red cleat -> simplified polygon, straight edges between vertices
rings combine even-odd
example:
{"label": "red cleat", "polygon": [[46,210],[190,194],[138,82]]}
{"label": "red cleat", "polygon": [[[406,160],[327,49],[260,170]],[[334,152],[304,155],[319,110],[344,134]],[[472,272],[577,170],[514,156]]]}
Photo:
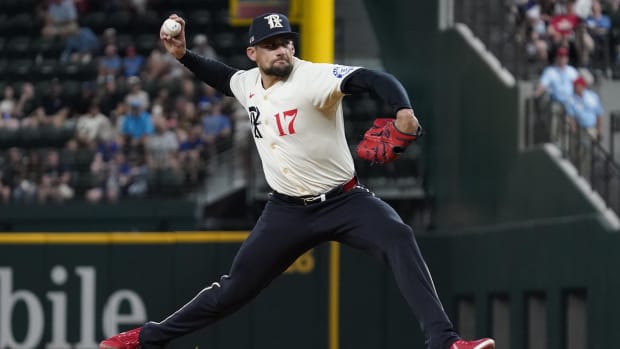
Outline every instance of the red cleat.
{"label": "red cleat", "polygon": [[139,327],[116,335],[102,341],[99,345],[99,349],[140,349],[139,336],[140,332],[142,328]]}
{"label": "red cleat", "polygon": [[495,349],[495,343],[493,339],[487,338],[477,340],[473,341],[458,340],[451,345],[449,349]]}

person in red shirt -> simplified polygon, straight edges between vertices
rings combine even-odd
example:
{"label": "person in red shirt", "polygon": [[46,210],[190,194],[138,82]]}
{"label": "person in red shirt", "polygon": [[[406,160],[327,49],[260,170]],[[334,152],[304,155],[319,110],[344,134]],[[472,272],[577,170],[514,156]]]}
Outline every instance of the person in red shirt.
{"label": "person in red shirt", "polygon": [[576,14],[574,1],[569,1],[566,5],[566,12],[552,17],[548,26],[548,33],[554,47],[566,46],[571,48],[571,60],[579,65],[586,66],[589,62],[589,57],[594,48],[594,42],[584,26],[582,24],[582,19]]}

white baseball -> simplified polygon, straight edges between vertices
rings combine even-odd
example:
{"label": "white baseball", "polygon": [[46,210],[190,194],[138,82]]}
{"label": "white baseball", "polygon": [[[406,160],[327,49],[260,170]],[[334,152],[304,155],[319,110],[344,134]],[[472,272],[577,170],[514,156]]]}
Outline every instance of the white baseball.
{"label": "white baseball", "polygon": [[172,19],[169,18],[164,21],[162,28],[164,34],[174,37],[178,35],[181,31],[181,24],[176,21]]}

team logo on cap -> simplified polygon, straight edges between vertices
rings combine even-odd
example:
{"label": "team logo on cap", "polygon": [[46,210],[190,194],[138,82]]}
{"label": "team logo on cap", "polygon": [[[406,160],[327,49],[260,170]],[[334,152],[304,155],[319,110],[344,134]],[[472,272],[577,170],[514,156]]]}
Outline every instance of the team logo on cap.
{"label": "team logo on cap", "polygon": [[279,28],[283,28],[282,20],[279,15],[275,14],[272,14],[265,17],[263,18],[266,19],[270,28],[270,29]]}

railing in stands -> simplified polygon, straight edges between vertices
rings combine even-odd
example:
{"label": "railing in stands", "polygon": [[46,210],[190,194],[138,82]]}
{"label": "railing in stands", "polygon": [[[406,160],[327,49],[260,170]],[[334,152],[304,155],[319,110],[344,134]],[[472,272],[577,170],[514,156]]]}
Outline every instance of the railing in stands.
{"label": "railing in stands", "polygon": [[612,125],[609,134],[603,136],[610,141],[605,144],[592,136],[587,130],[577,126],[573,127],[569,121],[569,117],[559,103],[551,101],[547,96],[537,98],[531,98],[526,101],[525,130],[525,147],[531,147],[544,143],[553,143],[560,149],[562,156],[574,165],[579,175],[589,183],[592,189],[600,195],[610,209],[620,216],[620,164],[614,159],[614,135],[620,128],[620,111],[611,112]]}
{"label": "railing in stands", "polygon": [[[544,62],[540,58],[528,57],[527,51],[528,39],[530,30],[524,7],[516,4],[512,1],[464,0],[456,0],[454,4],[454,21],[468,26],[472,31],[512,74],[522,80],[537,78],[540,72],[548,62]],[[580,67],[591,69],[597,75],[616,79],[620,78],[620,63],[612,55],[620,39],[620,28],[613,28],[604,36],[598,35],[582,24],[575,30],[588,32],[594,41],[595,47],[593,51],[588,54],[583,54],[588,57],[572,63]]]}

